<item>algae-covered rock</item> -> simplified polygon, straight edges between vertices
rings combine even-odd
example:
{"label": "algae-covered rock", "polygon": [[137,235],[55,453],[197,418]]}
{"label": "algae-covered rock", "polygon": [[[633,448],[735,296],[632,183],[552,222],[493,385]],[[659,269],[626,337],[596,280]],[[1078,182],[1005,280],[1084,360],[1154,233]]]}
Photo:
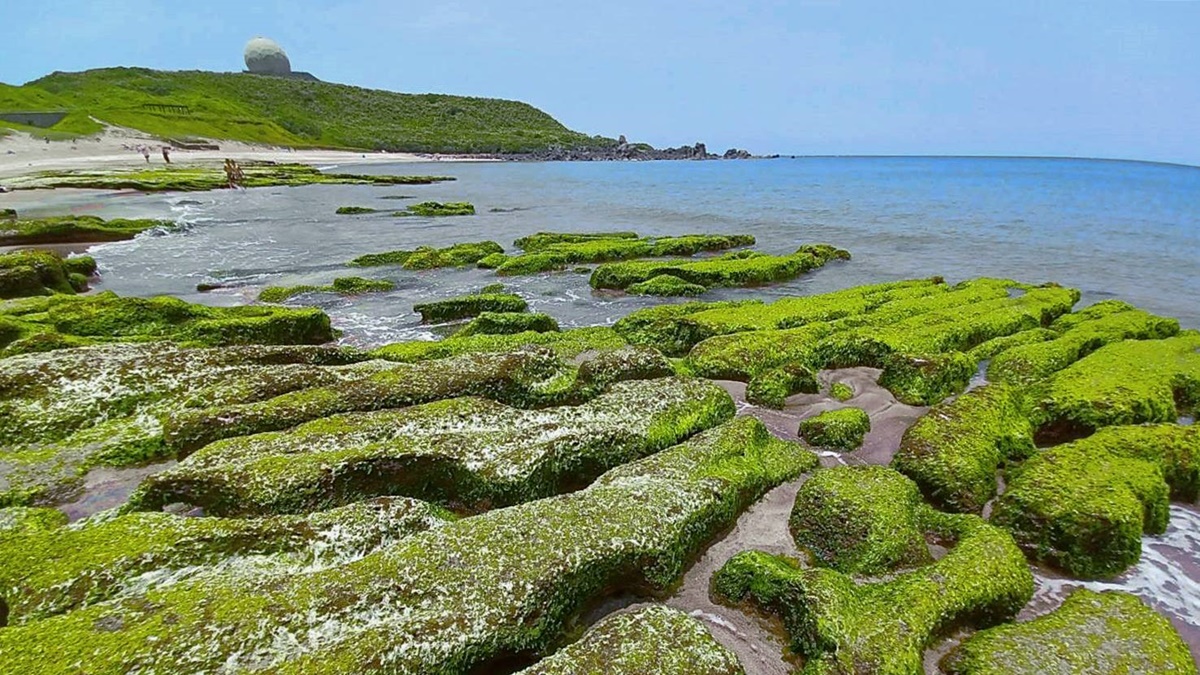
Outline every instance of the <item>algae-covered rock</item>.
{"label": "algae-covered rock", "polygon": [[[813,370],[859,366],[883,368],[880,383],[894,392],[900,401],[911,404],[931,404],[965,388],[977,365],[964,351],[995,337],[1012,334],[1045,324],[1070,310],[1079,292],[1054,286],[1030,287],[1018,297],[1010,297],[1009,290],[1022,285],[1006,280],[980,279],[939,291],[937,285],[920,284],[880,290],[867,297],[844,296],[852,308],[867,306],[870,311],[845,313],[835,320],[815,320],[796,327],[779,329],[755,329],[752,317],[769,309],[771,305],[748,305],[728,310],[731,315],[745,317],[717,325],[731,333],[714,335],[698,342],[686,356],[691,368],[700,376],[751,382],[775,368],[789,364],[802,364]],[[840,303],[814,303],[808,306],[813,313],[837,313]]]}
{"label": "algae-covered rock", "polygon": [[553,252],[538,252],[506,257],[500,264],[493,266],[499,276],[507,276],[524,275],[563,270],[570,263],[566,255]]}
{"label": "algae-covered rock", "polygon": [[411,270],[423,270],[446,267],[458,267],[476,264],[480,260],[488,256],[503,253],[502,246],[489,240],[484,242],[462,243],[442,248],[423,246],[413,250],[399,250],[360,256],[350,261],[347,265],[360,267],[394,265],[399,265]]}
{"label": "algae-covered rock", "polygon": [[638,239],[639,235],[635,232],[623,231],[613,232],[577,233],[541,232],[514,240],[514,246],[528,252],[536,252],[544,250],[554,244],[571,243],[578,243],[601,239]]}
{"label": "algae-covered rock", "polygon": [[860,447],[866,434],[870,431],[870,416],[862,409],[851,407],[826,411],[801,421],[799,427],[799,435],[812,446],[826,448],[833,448],[845,451],[851,451]]}
{"label": "algae-covered rock", "polygon": [[628,346],[616,349],[602,351],[581,363],[576,380],[582,388],[602,388],[619,381],[639,379],[649,379],[671,375],[674,371],[669,361],[657,350],[647,347]]}
{"label": "algae-covered rock", "polygon": [[[686,256],[701,252],[721,251],[754,244],[754,237],[747,235],[698,234],[655,238],[651,237],[588,235],[541,233],[516,241],[517,245],[525,250],[524,254],[513,256],[496,266],[497,273],[503,275],[529,274],[559,270],[582,263],[597,263],[647,257]],[[657,284],[642,287],[649,290],[658,289],[665,290],[671,281],[661,281]],[[675,290],[695,290],[680,288],[681,280],[675,283]],[[689,293],[649,293],[645,294],[678,295]],[[616,233],[620,235],[633,235],[633,233]]]}
{"label": "algae-covered rock", "polygon": [[337,208],[335,213],[338,215],[355,215],[375,213],[379,210],[377,209],[369,207],[355,206],[342,206]]}
{"label": "algae-covered rock", "polygon": [[61,257],[54,253],[43,251],[20,251],[0,254],[0,299],[59,294],[73,294],[77,291],[70,278],[72,271]]}
{"label": "algae-covered rock", "polygon": [[965,393],[953,401],[939,405],[923,416],[905,432],[898,451],[892,461],[892,466],[915,481],[927,498],[940,508],[956,512],[979,512],[997,492],[997,471],[1008,461],[1022,459],[1034,453],[1033,430],[1023,409],[1019,391],[1005,384],[992,384]]}
{"label": "algae-covered rock", "polygon": [[484,312],[524,312],[528,306],[527,302],[517,294],[506,293],[501,291],[484,292],[454,297],[442,300],[418,304],[413,307],[414,311],[422,315],[422,323],[439,323],[478,316]]}
{"label": "algae-covered rock", "polygon": [[[213,346],[259,344],[319,344],[333,340],[334,336],[329,317],[318,309],[252,306],[216,307],[188,303],[172,297],[139,298],[118,296],[111,292],[82,296],[58,295],[46,298],[32,298],[17,304],[0,304],[0,318],[7,317],[20,330],[4,351],[5,355],[36,352],[54,348],[119,341],[169,340],[193,346]],[[43,342],[47,334],[70,339]]]}
{"label": "algae-covered rock", "polygon": [[0,630],[0,672],[63,672],[84,661],[95,675],[125,673],[133,662],[146,671],[195,672],[248,668],[286,672],[359,673],[373,668],[395,673],[438,675],[480,669],[509,654],[542,652],[562,635],[565,621],[586,603],[606,593],[632,589],[653,593],[668,590],[708,540],[733,524],[739,513],[771,488],[815,466],[816,457],[793,444],[775,439],[760,422],[743,417],[637,462],[610,471],[586,489],[457,521],[408,537],[352,563],[276,579],[265,585],[257,578],[222,578],[187,581],[117,602],[102,602],[61,615]]}
{"label": "algae-covered rock", "polygon": [[[18,188],[47,188],[70,187],[109,190],[136,190],[144,192],[183,191],[208,191],[229,187],[229,178],[223,168],[192,166],[188,167],[169,166],[160,168],[148,168],[137,170],[98,170],[43,172],[31,179],[19,183]],[[312,166],[300,164],[278,164],[270,162],[244,162],[239,164],[243,176],[237,185],[243,188],[310,185],[315,184],[392,185],[432,184],[438,182],[456,180],[452,177],[383,175],[339,173],[324,173]]]}
{"label": "algae-covered rock", "polygon": [[263,434],[217,442],[202,448],[177,465],[145,480],[129,501],[137,508],[156,509],[175,501],[203,507],[209,513],[240,515],[302,512],[380,495],[401,495],[474,509],[489,505],[506,505],[548,496],[569,485],[584,485],[608,468],[662,449],[732,417],[733,402],[720,387],[700,380],[662,379],[619,383],[587,403],[528,412],[477,398],[463,398],[404,409],[333,416],[305,424],[285,433]]}
{"label": "algae-covered rock", "polygon": [[332,415],[351,412],[364,412],[402,407],[463,396],[481,396],[508,403],[529,405],[554,401],[554,390],[546,388],[565,373],[565,365],[549,350],[530,347],[504,353],[470,353],[437,361],[427,361],[411,364],[395,364],[363,377],[330,385],[320,384],[266,399],[175,412],[165,419],[165,439],[170,447],[183,455],[219,439],[284,429]]}
{"label": "algae-covered rock", "polygon": [[1040,433],[1051,439],[1078,437],[1105,426],[1176,421],[1179,416],[1200,406],[1200,332],[1186,331],[1176,337],[1159,340],[1130,340],[1107,345],[1050,377],[1038,391],[1039,398],[1032,412],[1033,423]]}
{"label": "algae-covered rock", "polygon": [[894,470],[877,466],[842,466],[816,472],[799,490],[791,514],[789,525],[798,546],[811,552],[818,563],[847,574],[877,575],[901,567],[909,567],[932,562],[922,527],[922,515],[926,509],[915,483]]}
{"label": "algae-covered rock", "polygon": [[590,283],[596,289],[624,289],[634,284],[647,281],[661,275],[670,275],[691,283],[707,287],[724,286],[752,286],[792,279],[804,273],[821,267],[831,260],[848,259],[850,254],[843,250],[823,244],[804,246],[791,255],[774,256],[748,251],[723,255],[717,258],[693,261],[639,261],[603,264],[593,272]]}
{"label": "algae-covered rock", "polygon": [[630,285],[626,290],[631,294],[640,295],[665,296],[696,296],[706,292],[707,288],[701,285],[690,283],[678,277],[667,274],[663,274],[654,277],[646,281]]}
{"label": "algae-covered rock", "polygon": [[503,253],[492,253],[481,258],[476,262],[476,266],[482,269],[497,269],[512,257]]}
{"label": "algae-covered rock", "polygon": [[814,675],[856,675],[863,672],[923,675],[923,651],[942,631],[961,626],[987,627],[1011,619],[1033,596],[1033,578],[1023,555],[1006,532],[975,516],[938,514],[927,510],[927,525],[956,541],[949,553],[938,562],[878,583],[860,583],[835,570],[803,568],[795,559],[749,550],[732,557],[712,579],[715,594],[729,603],[748,602],[783,618],[792,651],[806,658],[803,673]]}
{"label": "algae-covered rock", "polygon": [[1161,534],[1167,528],[1170,499],[1193,503],[1200,497],[1200,427],[1165,424],[1161,425],[1104,428],[1087,439],[1041,451],[1011,473],[1007,490],[997,501],[992,521],[1011,530],[1015,538],[1033,559],[1053,564],[1077,577],[1106,577],[1120,572],[1139,561],[1143,534]]}
{"label": "algae-covered rock", "polygon": [[788,397],[801,393],[816,393],[819,387],[815,372],[803,364],[793,363],[774,368],[754,378],[747,387],[745,393],[747,401],[753,404],[778,409],[783,409]]}
{"label": "algae-covered rock", "polygon": [[564,330],[560,332],[528,332],[511,335],[476,335],[461,337],[454,335],[441,341],[414,341],[391,344],[374,350],[371,354],[378,358],[400,362],[416,362],[470,353],[486,353],[507,352],[529,345],[538,345],[546,347],[562,358],[571,359],[590,352],[603,352],[625,347],[628,343],[610,327],[587,327]]}
{"label": "algae-covered rock", "polygon": [[655,346],[667,339],[675,346],[672,355],[681,355],[702,340],[718,335],[748,331],[799,327],[811,323],[826,322],[867,313],[896,300],[946,292],[949,287],[939,281],[919,280],[857,287],[836,292],[812,296],[786,297],[769,304],[757,300],[749,301],[703,303],[699,302],[652,307],[637,311],[619,321],[614,327],[634,343]]}
{"label": "algae-covered rock", "polygon": [[555,332],[559,330],[559,325],[553,317],[543,313],[509,312],[497,312],[485,311],[480,314],[454,335],[461,337],[467,337],[475,335],[508,335],[529,332]]}
{"label": "algae-covered rock", "polygon": [[474,205],[464,202],[454,202],[444,203],[433,201],[428,201],[410,205],[403,211],[397,211],[392,215],[399,216],[423,216],[427,217],[475,215],[476,211]]}
{"label": "algae-covered rock", "polygon": [[589,630],[580,640],[519,673],[519,675],[592,675],[598,673],[617,675],[744,675],[744,670],[735,655],[718,643],[701,623],[680,611],[660,605],[653,605],[608,617]]}
{"label": "algae-covered rock", "polygon": [[[19,624],[123,595],[139,595],[152,588],[161,588],[204,575],[212,578],[242,574],[266,577],[344,564],[409,535],[441,524],[451,518],[447,513],[428,504],[405,498],[383,498],[305,516],[287,516],[245,520],[183,517],[161,513],[134,513],[112,517],[99,516],[68,526],[46,527],[0,538],[0,556],[6,563],[0,570],[0,600],[7,606],[9,624]],[[6,512],[28,509],[0,509],[0,520]]]}
{"label": "algae-covered rock", "polygon": [[176,224],[171,221],[148,219],[121,219],[105,220],[95,216],[81,215],[5,221],[0,227],[0,246],[21,246],[75,243],[105,242],[132,239],[137,235],[148,230],[173,228]]}
{"label": "algae-covered rock", "polygon": [[351,296],[374,292],[387,292],[395,289],[395,283],[388,280],[375,280],[358,277],[340,277],[334,279],[330,285],[324,286],[303,285],[284,287],[273,286],[264,288],[257,297],[260,302],[273,303],[281,303],[297,295],[314,292],[335,293],[347,296]]}
{"label": "algae-covered rock", "polygon": [[697,335],[688,317],[709,310],[727,310],[744,305],[763,306],[760,301],[736,301],[704,302],[695,301],[678,304],[657,305],[636,311],[618,320],[612,328],[632,344],[651,346],[659,349],[669,356],[682,356],[697,343],[712,335],[706,332]]}
{"label": "algae-covered rock", "polygon": [[336,380],[363,376],[351,368],[320,365],[346,363],[363,358],[342,350],[318,347],[227,347],[219,349],[185,349],[162,342],[141,344],[115,344],[0,358],[0,447],[0,506],[52,502],[68,497],[86,469],[98,465],[126,466],[167,455],[159,416],[185,408],[193,395],[233,404],[281,393],[295,386],[310,386],[314,380],[330,384]]}
{"label": "algae-covered rock", "polygon": [[834,399],[840,402],[847,402],[855,396],[855,392],[852,386],[846,383],[840,382],[835,382],[830,387],[830,396]]}
{"label": "algae-covered rock", "polygon": [[1024,384],[1036,382],[1064,368],[1106,344],[1132,339],[1160,339],[1173,336],[1179,332],[1179,321],[1155,316],[1120,301],[1105,301],[1075,313],[1062,316],[1050,326],[1058,335],[1055,339],[1017,346],[997,354],[988,367],[988,375],[991,380]]}
{"label": "algae-covered rock", "polygon": [[1079,588],[1067,598],[1061,607],[1047,615],[1028,622],[994,627],[970,636],[944,660],[944,670],[951,675],[1116,675],[1122,673],[1172,673],[1180,675],[1196,675],[1197,666],[1186,645],[1169,621],[1157,613],[1136,596],[1116,591],[1096,592]]}

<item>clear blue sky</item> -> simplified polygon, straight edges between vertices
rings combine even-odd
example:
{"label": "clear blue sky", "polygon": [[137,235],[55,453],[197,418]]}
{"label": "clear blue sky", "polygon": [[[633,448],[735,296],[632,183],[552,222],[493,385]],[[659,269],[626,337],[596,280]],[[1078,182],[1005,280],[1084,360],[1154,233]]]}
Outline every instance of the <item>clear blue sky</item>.
{"label": "clear blue sky", "polygon": [[439,92],[520,99],[537,105],[576,130],[671,145],[704,141],[715,151],[738,145],[756,152],[815,154],[980,154],[1100,156],[1200,163],[1200,0],[807,0],[744,2],[693,0],[591,1],[485,0],[294,0],[267,2],[132,0],[8,1],[3,11],[0,81],[18,84],[51,71],[122,65],[172,69],[240,70],[245,40],[260,34],[277,39],[289,53],[294,67],[331,81],[410,92]]}

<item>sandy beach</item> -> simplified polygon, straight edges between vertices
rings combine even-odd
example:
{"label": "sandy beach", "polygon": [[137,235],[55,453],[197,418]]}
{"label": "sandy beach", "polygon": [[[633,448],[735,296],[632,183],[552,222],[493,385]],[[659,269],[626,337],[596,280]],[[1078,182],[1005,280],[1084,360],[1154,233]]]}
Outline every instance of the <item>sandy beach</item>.
{"label": "sandy beach", "polygon": [[[151,152],[149,165],[160,167],[165,164],[160,150],[165,141],[131,130],[111,127],[103,133],[73,141],[45,141],[17,131],[0,138],[0,186],[6,179],[42,171],[58,170],[133,169],[147,166],[147,162],[137,150],[138,146],[148,146]],[[172,165],[221,165],[224,159],[304,163],[319,166],[376,163],[457,161],[482,161],[445,155],[433,156],[409,153],[363,152],[311,149],[295,149],[257,145],[228,141],[214,141],[221,150],[195,150],[171,149],[170,156]]]}

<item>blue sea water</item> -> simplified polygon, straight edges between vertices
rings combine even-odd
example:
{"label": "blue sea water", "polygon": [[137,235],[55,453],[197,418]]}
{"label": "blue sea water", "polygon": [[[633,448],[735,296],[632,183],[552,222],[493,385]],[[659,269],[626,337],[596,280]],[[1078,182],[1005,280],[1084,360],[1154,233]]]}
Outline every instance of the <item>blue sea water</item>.
{"label": "blue sea water", "polygon": [[[995,275],[1030,282],[1054,281],[1081,289],[1085,303],[1116,297],[1200,329],[1200,168],[1136,162],[1067,159],[822,157],[750,161],[614,163],[429,163],[330,168],[369,173],[433,173],[458,177],[458,181],[428,186],[318,186],[204,193],[87,198],[72,207],[104,215],[177,217],[190,223],[184,232],[101,246],[93,250],[105,274],[101,288],[139,295],[170,293],[195,301],[225,304],[248,301],[265,284],[323,283],[348,272],[342,263],[365,252],[490,239],[510,248],[514,238],[541,230],[630,230],[654,235],[699,232],[751,233],[761,249],[782,254],[804,243],[827,242],[852,251],[853,258],[792,282],[766,288],[713,291],[712,298],[764,297],[821,292],[869,282],[940,275],[952,280]],[[365,273],[398,281],[397,292],[349,299],[326,295],[299,299],[326,308],[347,332],[347,342],[365,345],[431,335],[411,312],[412,303],[469,290],[496,280],[481,270],[414,272],[380,268]],[[586,276],[567,273],[505,280],[566,326],[606,323],[657,300],[592,293]],[[424,199],[474,202],[481,213],[475,217],[437,219],[334,215],[340,204],[392,209]],[[207,294],[193,291],[199,281],[226,281],[238,287]],[[412,200],[380,200],[380,196],[401,194]]]}

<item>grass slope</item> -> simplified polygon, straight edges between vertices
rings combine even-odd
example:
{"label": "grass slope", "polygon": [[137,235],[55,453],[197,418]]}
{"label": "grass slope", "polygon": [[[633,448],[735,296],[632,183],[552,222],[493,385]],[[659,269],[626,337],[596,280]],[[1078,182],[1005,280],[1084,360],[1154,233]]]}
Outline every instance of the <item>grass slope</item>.
{"label": "grass slope", "polygon": [[70,115],[49,131],[89,133],[97,130],[88,117],[164,137],[201,137],[283,145],[421,152],[527,152],[556,145],[570,147],[611,145],[614,141],[571,131],[545,113],[523,102],[433,94],[403,94],[336,84],[237,73],[111,68],[72,73],[57,72],[19,87],[0,84],[0,111],[67,110]]}

